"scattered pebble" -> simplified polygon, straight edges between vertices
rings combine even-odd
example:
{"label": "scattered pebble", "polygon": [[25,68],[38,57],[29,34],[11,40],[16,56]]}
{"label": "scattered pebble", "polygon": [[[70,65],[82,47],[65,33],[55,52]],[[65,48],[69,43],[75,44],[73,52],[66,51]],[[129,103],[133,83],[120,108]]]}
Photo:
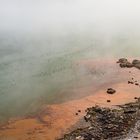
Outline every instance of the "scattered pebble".
{"label": "scattered pebble", "polygon": [[136,83],[134,84],[138,86],[140,84]]}
{"label": "scattered pebble", "polygon": [[78,113],[75,113],[75,115],[78,115]]}
{"label": "scattered pebble", "polygon": [[111,102],[111,100],[107,100],[107,102]]}
{"label": "scattered pebble", "polygon": [[82,110],[78,110],[79,114],[81,111]]}

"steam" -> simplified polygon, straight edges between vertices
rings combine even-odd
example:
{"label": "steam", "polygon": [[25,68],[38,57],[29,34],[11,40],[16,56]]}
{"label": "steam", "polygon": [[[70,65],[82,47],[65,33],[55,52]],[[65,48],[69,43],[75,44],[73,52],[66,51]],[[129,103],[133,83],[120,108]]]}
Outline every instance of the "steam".
{"label": "steam", "polygon": [[[114,57],[124,57],[122,56],[134,57],[139,56],[140,49],[139,44],[140,46],[140,7],[139,9],[140,1],[138,0],[63,0],[26,0],[22,1],[16,0],[0,0],[0,87],[1,91],[0,96],[0,119],[7,118],[13,116],[27,113],[34,109],[35,104],[36,108],[42,105],[42,103],[51,103],[56,101],[60,95],[70,96],[72,94],[66,89],[71,89],[76,86],[76,84],[82,75],[82,73],[76,73],[73,64],[77,61],[83,59],[89,59],[107,57],[111,58]],[[85,74],[87,78],[83,83],[85,86],[90,77]],[[96,73],[98,78],[101,73]]]}
{"label": "steam", "polygon": [[42,0],[38,1],[38,0],[34,1],[30,0],[28,1],[26,0],[21,2],[17,0],[9,1],[11,0],[4,0],[6,1],[0,0],[0,16],[1,24],[0,28],[19,30],[32,30],[36,29],[36,31],[45,30],[43,29],[56,31],[57,28],[59,32],[60,31],[67,30],[71,31],[71,29],[82,30],[94,28],[97,30],[105,33],[107,31],[110,33],[116,31],[124,29],[128,29],[130,28],[135,29],[139,28],[140,17],[139,12],[140,12],[139,7],[140,2],[137,0],[134,1],[130,0],[122,0],[124,1],[118,0],[119,1],[113,0],[104,0],[106,1],[100,0],[78,0],[74,1],[62,0],[59,1],[55,0],[45,0],[47,1]]}
{"label": "steam", "polygon": [[[132,52],[132,45],[134,49],[133,53],[137,55],[137,50],[139,45],[140,25],[140,15],[139,4],[140,4],[139,0],[117,0],[119,1],[113,0],[86,0],[88,1],[82,0],[78,0],[74,1],[64,0],[56,1],[58,0],[43,0],[37,1],[27,0],[20,2],[17,0],[9,1],[11,0],[4,0],[6,1],[0,0],[0,30],[3,36],[3,32],[9,32],[12,34],[17,34],[16,38],[18,38],[19,34],[26,36],[26,38],[40,37],[41,39],[45,37],[53,38],[53,44],[55,41],[54,37],[57,40],[61,39],[64,40],[67,35],[67,40],[70,39],[70,41],[75,39],[80,40],[78,43],[82,40],[87,41],[87,46],[94,43],[98,40],[104,44],[99,47],[106,49],[109,46],[114,47],[117,54],[125,50],[129,50],[128,53]],[[61,45],[57,45],[55,49],[59,49]],[[63,42],[60,43],[63,45]],[[20,37],[23,38],[23,36]]]}

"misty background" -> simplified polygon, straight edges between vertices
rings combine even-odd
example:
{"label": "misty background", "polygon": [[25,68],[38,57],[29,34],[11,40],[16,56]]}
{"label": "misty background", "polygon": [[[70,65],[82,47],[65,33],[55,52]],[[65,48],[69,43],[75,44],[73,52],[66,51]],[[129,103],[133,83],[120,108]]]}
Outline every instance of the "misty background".
{"label": "misty background", "polygon": [[[22,1],[16,0],[0,0],[0,120],[5,120],[11,117],[23,115],[35,112],[44,104],[48,104],[61,102],[73,95],[69,90],[81,86],[86,86],[86,82],[80,82],[81,77],[88,77],[87,74],[79,73],[74,66],[74,62],[85,59],[119,58],[120,57],[139,57],[140,51],[140,0],[61,0],[26,0]],[[101,76],[100,72],[95,75]]]}

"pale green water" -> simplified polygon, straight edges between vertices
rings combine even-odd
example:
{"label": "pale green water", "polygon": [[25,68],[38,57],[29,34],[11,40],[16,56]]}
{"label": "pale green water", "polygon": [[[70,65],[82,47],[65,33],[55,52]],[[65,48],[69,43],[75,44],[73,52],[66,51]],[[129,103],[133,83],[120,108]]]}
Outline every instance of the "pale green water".
{"label": "pale green water", "polygon": [[20,116],[35,112],[44,104],[49,104],[61,102],[77,97],[78,93],[71,92],[79,87],[86,87],[96,79],[96,84],[100,84],[102,80],[102,73],[110,72],[109,70],[103,69],[103,71],[98,70],[90,74],[86,68],[79,67],[74,65],[75,61],[83,59],[99,59],[119,57],[140,57],[140,12],[139,7],[140,3],[138,0],[134,1],[130,0],[119,0],[115,1],[109,0],[105,1],[95,0],[44,0],[26,0],[22,1],[14,0],[6,0],[4,1],[0,1],[0,120],[6,120],[12,117]]}
{"label": "pale green water", "polygon": [[[132,57],[139,56],[140,47],[139,46],[140,43],[137,37],[132,38],[128,35],[122,35],[120,38],[119,34],[103,39],[104,36],[95,36],[94,33],[87,34],[81,33],[80,35],[76,33],[67,33],[66,35],[40,34],[20,34],[12,35],[7,32],[0,34],[0,120],[6,120],[11,117],[19,116],[35,112],[44,104],[51,103],[61,102],[74,96],[76,96],[69,92],[73,88],[80,86],[85,86],[78,80],[83,76],[88,77],[89,74],[78,73],[73,65],[75,61],[83,59],[89,59],[108,57],[117,57],[128,56]],[[84,82],[86,87],[86,81],[91,80],[87,78]],[[100,76],[100,73],[96,73],[98,75]]]}

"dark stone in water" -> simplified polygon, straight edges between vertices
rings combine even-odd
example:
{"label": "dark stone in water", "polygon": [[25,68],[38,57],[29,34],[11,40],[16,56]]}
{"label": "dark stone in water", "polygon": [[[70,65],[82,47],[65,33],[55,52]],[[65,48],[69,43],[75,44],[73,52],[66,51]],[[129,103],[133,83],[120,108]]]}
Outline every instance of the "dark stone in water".
{"label": "dark stone in water", "polygon": [[125,58],[121,58],[116,62],[119,63],[124,63],[129,61]]}
{"label": "dark stone in water", "polygon": [[113,94],[117,91],[111,88],[108,88],[107,91],[108,94]]}
{"label": "dark stone in water", "polygon": [[132,61],[132,63],[133,65],[140,64],[140,60],[136,60],[136,59]]}
{"label": "dark stone in water", "polygon": [[[119,63],[121,68],[130,68],[134,67],[140,69],[140,60],[136,60],[136,59],[131,62],[133,63],[130,63],[126,58],[122,58],[118,60],[117,63]],[[130,72],[129,71],[129,73],[130,73]]]}
{"label": "dark stone in water", "polygon": [[132,68],[133,66],[134,65],[129,62],[124,62],[126,63],[120,63],[120,67],[123,68],[127,67],[128,68]]}

